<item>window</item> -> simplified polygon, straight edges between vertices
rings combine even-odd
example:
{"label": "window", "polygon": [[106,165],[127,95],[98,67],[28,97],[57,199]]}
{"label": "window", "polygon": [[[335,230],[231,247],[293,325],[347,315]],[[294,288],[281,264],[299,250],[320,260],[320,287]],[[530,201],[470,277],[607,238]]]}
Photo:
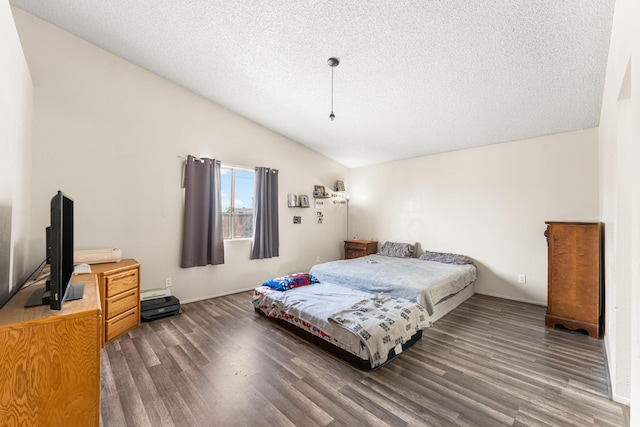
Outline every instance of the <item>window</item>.
{"label": "window", "polygon": [[222,211],[223,239],[245,239],[253,237],[254,180],[254,171],[250,169],[246,169],[226,166],[223,165],[221,169]]}

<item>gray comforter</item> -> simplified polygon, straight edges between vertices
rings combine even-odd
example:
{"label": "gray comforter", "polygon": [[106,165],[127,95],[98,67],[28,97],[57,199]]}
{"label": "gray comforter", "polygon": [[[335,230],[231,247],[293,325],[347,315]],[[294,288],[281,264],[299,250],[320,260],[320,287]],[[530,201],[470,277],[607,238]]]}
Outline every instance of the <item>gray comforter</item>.
{"label": "gray comforter", "polygon": [[436,304],[442,300],[462,290],[476,279],[476,267],[471,264],[460,265],[421,260],[413,258],[400,258],[375,255],[370,255],[365,257],[347,260],[333,261],[313,266],[310,272],[322,282],[328,282],[372,293],[382,292],[415,301],[423,305],[431,316]]}

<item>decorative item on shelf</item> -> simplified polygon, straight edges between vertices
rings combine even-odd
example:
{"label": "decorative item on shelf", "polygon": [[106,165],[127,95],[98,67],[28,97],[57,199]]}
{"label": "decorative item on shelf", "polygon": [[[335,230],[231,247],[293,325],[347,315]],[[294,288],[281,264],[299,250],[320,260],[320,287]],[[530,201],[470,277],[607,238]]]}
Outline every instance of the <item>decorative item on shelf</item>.
{"label": "decorative item on shelf", "polygon": [[328,64],[331,68],[331,112],[329,116],[329,117],[332,122],[335,118],[335,116],[333,112],[333,90],[334,82],[333,84],[334,76],[334,68],[338,66],[339,65],[339,61],[336,57],[332,57],[328,59]]}
{"label": "decorative item on shelf", "polygon": [[300,195],[298,196],[299,202],[299,206],[303,208],[308,208],[310,207],[308,195]]}
{"label": "decorative item on shelf", "polygon": [[340,180],[339,179],[336,183],[335,187],[335,191],[345,191],[344,181]]}
{"label": "decorative item on shelf", "polygon": [[288,194],[287,197],[287,206],[290,207],[297,207],[298,205],[298,196],[297,196],[294,194]]}
{"label": "decorative item on shelf", "polygon": [[325,188],[325,187],[321,185],[315,185],[314,188],[313,197],[316,198],[326,198],[331,197],[326,193]]}

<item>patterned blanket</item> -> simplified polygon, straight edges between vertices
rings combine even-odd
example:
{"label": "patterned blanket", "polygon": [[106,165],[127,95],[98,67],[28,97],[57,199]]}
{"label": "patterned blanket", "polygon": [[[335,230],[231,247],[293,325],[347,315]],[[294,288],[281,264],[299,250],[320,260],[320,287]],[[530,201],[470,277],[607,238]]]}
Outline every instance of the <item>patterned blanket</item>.
{"label": "patterned blanket", "polygon": [[335,313],[329,317],[329,321],[356,334],[361,337],[362,341],[367,347],[371,356],[372,368],[381,365],[387,361],[390,349],[395,349],[396,354],[402,353],[402,345],[406,342],[417,332],[429,326],[428,317],[423,306],[414,302],[401,298],[389,296],[382,293],[372,298],[363,300],[347,309]]}

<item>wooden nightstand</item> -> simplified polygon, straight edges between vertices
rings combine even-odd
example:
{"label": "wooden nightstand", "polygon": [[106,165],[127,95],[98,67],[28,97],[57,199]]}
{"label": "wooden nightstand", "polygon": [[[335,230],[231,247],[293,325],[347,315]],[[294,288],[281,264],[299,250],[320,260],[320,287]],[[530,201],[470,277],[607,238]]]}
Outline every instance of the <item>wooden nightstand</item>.
{"label": "wooden nightstand", "polygon": [[377,241],[367,240],[345,240],[344,243],[344,259],[351,259],[365,256],[377,253]]}
{"label": "wooden nightstand", "polygon": [[96,264],[91,265],[92,274],[97,276],[102,308],[102,333],[101,342],[102,346],[140,325],[140,265],[135,259],[126,259],[119,262],[112,263]]}

